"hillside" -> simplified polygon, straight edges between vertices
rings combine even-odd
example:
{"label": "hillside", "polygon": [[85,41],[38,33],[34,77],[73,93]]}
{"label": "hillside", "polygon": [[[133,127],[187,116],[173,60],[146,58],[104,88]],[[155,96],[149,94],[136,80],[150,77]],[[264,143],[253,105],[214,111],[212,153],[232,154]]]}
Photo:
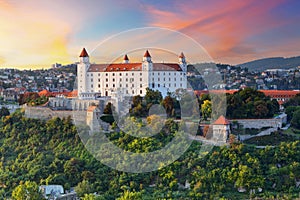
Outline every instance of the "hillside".
{"label": "hillside", "polygon": [[258,71],[262,71],[268,69],[287,69],[294,68],[300,66],[300,56],[296,57],[289,57],[291,58],[278,57],[268,58],[256,60],[252,61],[237,65],[243,68],[247,68],[250,70],[248,71],[253,71],[257,70]]}
{"label": "hillside", "polygon": [[[188,150],[179,159],[170,165],[157,171],[139,174],[120,172],[106,166],[94,159],[84,147],[76,131],[76,127],[71,124],[71,120],[54,118],[48,121],[24,118],[23,113],[15,113],[10,116],[0,118],[0,199],[9,198],[12,190],[21,183],[27,180],[40,184],[62,184],[66,190],[75,185],[83,193],[96,193],[101,194],[97,199],[142,199],[245,199],[250,196],[248,190],[262,188],[262,192],[252,195],[266,199],[291,199],[299,196],[299,188],[295,187],[295,180],[299,180],[300,176],[299,166],[300,160],[299,152],[300,148],[300,142],[283,143],[274,148],[258,149],[241,144],[237,144],[226,147],[216,147],[204,157],[199,155],[200,143],[194,141]],[[172,130],[174,123],[172,121],[166,132],[162,131],[157,137],[145,138],[137,138],[121,132],[110,133],[106,136],[116,145],[131,152],[137,151],[144,152],[152,151],[151,147],[155,146],[162,147],[170,138],[174,134]],[[240,193],[236,190],[240,187],[246,189],[246,193]],[[183,189],[186,181],[191,184],[189,189]],[[139,198],[124,198],[127,196],[139,196]]]}

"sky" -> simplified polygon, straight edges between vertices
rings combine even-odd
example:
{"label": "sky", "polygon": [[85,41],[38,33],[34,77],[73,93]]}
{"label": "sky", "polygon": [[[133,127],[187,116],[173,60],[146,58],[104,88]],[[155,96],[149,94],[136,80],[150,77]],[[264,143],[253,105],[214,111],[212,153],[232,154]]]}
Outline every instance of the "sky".
{"label": "sky", "polygon": [[[0,0],[0,67],[35,68],[48,68],[54,63],[66,64],[76,62],[82,48],[85,47],[97,62],[107,62],[125,53],[131,53],[128,57],[135,61],[142,59],[138,57],[146,48],[157,49],[152,57],[161,60],[174,61],[174,54],[184,51],[188,61],[202,60],[208,56],[212,61],[220,63],[236,64],[267,57],[291,57],[300,55],[300,0],[245,0],[241,1],[235,0],[192,0],[188,1],[176,0],[130,0],[126,1],[106,0],[91,0],[87,1],[73,0],[44,0],[34,1]],[[200,53],[195,46],[188,44],[192,41],[200,45],[206,56]],[[162,53],[162,49],[169,52],[170,57]],[[143,27],[155,27],[155,29],[147,28]],[[131,52],[140,52],[135,54]]]}

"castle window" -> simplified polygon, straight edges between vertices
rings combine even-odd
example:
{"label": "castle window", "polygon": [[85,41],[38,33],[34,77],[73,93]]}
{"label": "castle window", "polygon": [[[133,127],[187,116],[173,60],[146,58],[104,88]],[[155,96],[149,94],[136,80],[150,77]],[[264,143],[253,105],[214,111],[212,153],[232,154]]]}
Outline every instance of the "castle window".
{"label": "castle window", "polygon": [[134,76],[134,73],[132,73],[132,76]]}
{"label": "castle window", "polygon": [[176,78],[174,78],[174,81],[176,81]]}
{"label": "castle window", "polygon": [[160,84],[158,84],[158,87],[160,87]]}
{"label": "castle window", "polygon": [[91,84],[91,88],[93,88],[93,84]]}
{"label": "castle window", "polygon": [[143,93],[141,89],[140,92],[141,95]]}
{"label": "castle window", "polygon": [[113,73],[112,76],[115,76],[115,73]]}
{"label": "castle window", "polygon": [[93,73],[91,73],[91,76],[93,76]]}
{"label": "castle window", "polygon": [[100,82],[100,78],[99,77],[98,82]]}
{"label": "castle window", "polygon": [[126,82],[128,82],[128,78],[126,78]]}
{"label": "castle window", "polygon": [[120,76],[122,76],[122,73],[119,73]]}
{"label": "castle window", "polygon": [[142,78],[140,78],[140,81],[142,81]]}
{"label": "castle window", "polygon": [[114,77],[113,79],[113,83],[115,81]]}
{"label": "castle window", "polygon": [[122,87],[122,84],[120,84],[120,87]]}
{"label": "castle window", "polygon": [[106,88],[108,88],[108,84],[106,84]]}
{"label": "castle window", "polygon": [[100,73],[98,73],[98,76],[100,76]]}
{"label": "castle window", "polygon": [[93,79],[91,79],[91,82],[93,82]]}
{"label": "castle window", "polygon": [[113,84],[113,89],[115,86],[115,84]]}
{"label": "castle window", "polygon": [[108,82],[108,78],[106,78],[106,82]]}
{"label": "castle window", "polygon": [[106,76],[108,76],[108,73],[106,73]]}
{"label": "castle window", "polygon": [[158,81],[160,81],[160,78],[158,78]]}
{"label": "castle window", "polygon": [[140,84],[141,89],[142,88],[142,84]]}
{"label": "castle window", "polygon": [[142,73],[140,73],[140,76],[142,76]]}
{"label": "castle window", "polygon": [[98,88],[100,88],[100,84],[98,84]]}

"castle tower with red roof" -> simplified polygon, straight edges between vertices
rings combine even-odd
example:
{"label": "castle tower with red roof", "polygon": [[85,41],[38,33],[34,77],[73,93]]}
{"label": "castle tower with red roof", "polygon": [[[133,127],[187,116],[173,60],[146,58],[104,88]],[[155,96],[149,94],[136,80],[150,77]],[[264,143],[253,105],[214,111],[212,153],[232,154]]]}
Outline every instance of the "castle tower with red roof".
{"label": "castle tower with red roof", "polygon": [[148,50],[147,49],[143,57],[142,67],[143,71],[152,71],[153,67],[152,61],[151,60],[151,56]]}
{"label": "castle tower with red roof", "polygon": [[87,72],[90,66],[89,57],[89,56],[85,48],[83,48],[80,54],[79,59],[79,63],[77,66],[77,72],[78,90],[78,95],[79,97],[83,97],[85,94],[88,88],[87,87]]}
{"label": "castle tower with red roof", "polygon": [[230,124],[229,120],[228,120],[222,115],[212,124],[213,128],[213,134],[215,138],[219,141],[223,141],[226,142],[229,138],[230,132],[231,134],[230,128]]}
{"label": "castle tower with red roof", "polygon": [[187,65],[186,61],[185,56],[182,51],[181,54],[179,56],[179,64],[182,70],[186,72],[187,70]]}

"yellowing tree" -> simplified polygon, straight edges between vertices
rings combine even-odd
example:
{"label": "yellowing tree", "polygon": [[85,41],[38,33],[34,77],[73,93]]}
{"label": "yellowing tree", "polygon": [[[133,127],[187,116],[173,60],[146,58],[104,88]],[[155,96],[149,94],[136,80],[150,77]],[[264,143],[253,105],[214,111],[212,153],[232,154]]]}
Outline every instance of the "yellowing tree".
{"label": "yellowing tree", "polygon": [[13,190],[12,195],[12,199],[17,200],[38,200],[45,199],[41,196],[43,195],[40,193],[38,185],[34,182],[30,181],[26,181],[25,183],[22,183]]}

